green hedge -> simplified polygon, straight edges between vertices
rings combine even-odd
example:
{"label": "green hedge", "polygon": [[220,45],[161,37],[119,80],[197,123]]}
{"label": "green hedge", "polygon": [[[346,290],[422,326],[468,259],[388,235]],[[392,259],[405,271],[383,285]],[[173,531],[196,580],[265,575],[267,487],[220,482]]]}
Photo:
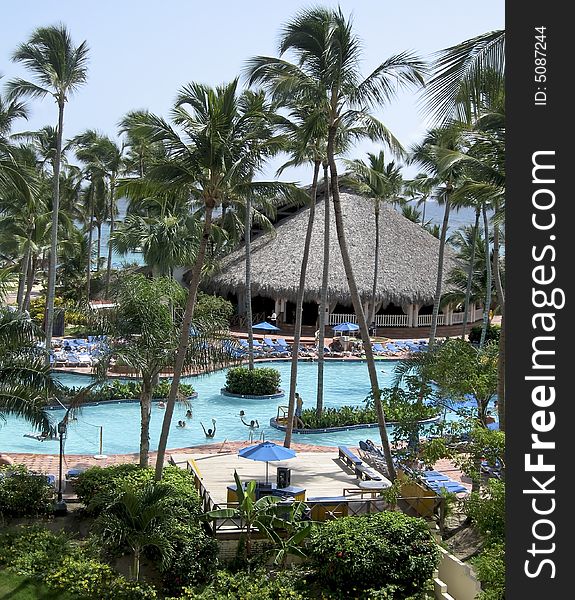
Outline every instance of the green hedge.
{"label": "green hedge", "polygon": [[[121,382],[123,381],[113,380],[97,388],[93,388],[86,396],[87,402],[98,402],[110,400],[119,400],[123,399],[136,400],[140,399],[142,388],[142,383],[137,381]],[[154,398],[167,398],[171,387],[171,381],[167,380],[163,380],[159,382],[154,391]],[[195,391],[192,385],[179,383],[179,392],[180,396],[191,397]],[[70,395],[74,395],[78,393],[81,388],[70,388]]]}
{"label": "green hedge", "polygon": [[154,588],[144,583],[129,580],[118,574],[109,566],[93,559],[65,557],[58,568],[46,575],[45,582],[49,587],[74,594],[79,598],[87,600],[154,600],[158,597]]}
{"label": "green hedge", "polygon": [[[308,428],[317,429],[332,427],[349,426],[377,422],[377,414],[368,398],[367,407],[351,406],[344,406],[337,408],[328,408],[323,410],[320,418],[314,409],[303,409],[302,414],[302,420]],[[437,416],[441,411],[437,407],[410,402],[402,397],[386,398],[383,393],[381,400],[385,416],[387,422],[415,421],[426,420]]]}
{"label": "green hedge", "polygon": [[[490,341],[494,341],[499,342],[500,336],[501,326],[489,324],[487,328],[486,335],[486,342]],[[468,340],[473,343],[479,343],[481,335],[482,325],[477,325],[471,328],[469,333]]]}
{"label": "green hedge", "polygon": [[[92,467],[79,475],[75,484],[75,490],[80,501],[89,507],[94,503],[96,508],[88,508],[93,514],[98,515],[102,505],[100,501],[115,495],[124,482],[135,483],[142,483],[154,480],[154,470],[150,468],[141,468],[135,464],[123,464],[104,467]],[[201,504],[194,485],[193,476],[186,471],[174,466],[165,466],[163,474],[162,482],[172,488],[172,493],[170,497],[171,506],[175,509],[184,509],[187,518],[196,518],[201,512]]]}
{"label": "green hedge", "polygon": [[272,577],[268,571],[262,569],[249,573],[243,572],[231,573],[227,571],[218,571],[216,576],[209,585],[202,590],[195,588],[185,588],[179,596],[171,598],[165,600],[224,600],[303,600],[311,596],[305,595],[295,589],[295,585],[298,575],[285,572],[275,573]]}
{"label": "green hedge", "polygon": [[0,567],[17,574],[32,577],[43,582],[49,587],[63,593],[67,592],[71,596],[80,600],[155,600],[157,595],[154,589],[146,584],[129,581],[117,573],[109,566],[84,555],[81,547],[72,543],[64,532],[53,533],[38,526],[19,527],[0,534]]}
{"label": "green hedge", "polygon": [[381,590],[379,597],[403,599],[423,589],[435,570],[439,560],[439,551],[423,519],[410,517],[402,513],[389,511],[360,517],[345,517],[328,522],[313,532],[309,549],[309,554],[320,578],[329,588],[347,591],[373,588]]}
{"label": "green hedge", "polygon": [[11,517],[35,516],[53,513],[53,506],[54,488],[49,484],[44,476],[32,473],[23,465],[13,466],[0,466],[0,515]]}
{"label": "green hedge", "polygon": [[227,392],[239,395],[270,395],[278,393],[281,380],[279,370],[272,368],[257,368],[250,370],[245,367],[237,367],[228,370],[226,377],[226,383],[225,388]]}

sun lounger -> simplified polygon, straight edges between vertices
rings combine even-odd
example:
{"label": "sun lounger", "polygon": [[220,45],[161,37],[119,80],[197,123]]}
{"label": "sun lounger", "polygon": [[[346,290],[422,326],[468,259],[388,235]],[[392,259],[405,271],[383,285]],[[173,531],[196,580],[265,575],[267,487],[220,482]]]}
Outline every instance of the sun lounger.
{"label": "sun lounger", "polygon": [[338,454],[339,458],[345,462],[349,466],[353,468],[358,465],[362,465],[362,460],[353,453],[348,447],[344,446],[338,446]]}
{"label": "sun lounger", "polygon": [[469,490],[464,486],[458,482],[451,480],[446,481],[426,481],[426,485],[435,491],[440,493],[444,491],[446,492],[453,493],[468,492]]}

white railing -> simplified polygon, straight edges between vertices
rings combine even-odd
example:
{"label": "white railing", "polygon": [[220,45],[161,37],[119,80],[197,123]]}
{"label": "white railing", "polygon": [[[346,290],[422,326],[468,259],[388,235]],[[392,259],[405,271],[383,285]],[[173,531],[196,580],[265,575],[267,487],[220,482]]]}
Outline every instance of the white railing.
{"label": "white railing", "polygon": [[357,323],[356,314],[329,314],[328,325],[335,325],[346,322]]}
{"label": "white railing", "polygon": [[401,315],[376,315],[375,320],[376,326],[383,327],[408,327],[408,315],[403,314]]}
{"label": "white railing", "polygon": [[[463,323],[463,319],[464,313],[453,313],[451,317],[451,320],[452,324],[458,324]],[[469,319],[468,317],[468,321],[469,323]]]}
{"label": "white railing", "polygon": [[[418,315],[417,323],[419,327],[424,326],[430,326],[432,321],[432,314],[425,315]],[[444,325],[445,316],[442,314],[438,314],[437,325]]]}

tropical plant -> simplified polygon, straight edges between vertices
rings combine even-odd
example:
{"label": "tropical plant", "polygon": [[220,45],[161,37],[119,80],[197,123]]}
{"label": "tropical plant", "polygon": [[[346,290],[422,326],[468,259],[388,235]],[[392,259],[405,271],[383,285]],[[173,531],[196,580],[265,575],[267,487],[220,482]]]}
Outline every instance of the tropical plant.
{"label": "tropical plant", "polygon": [[445,250],[451,209],[453,205],[452,195],[460,182],[462,168],[456,164],[445,165],[441,162],[441,158],[445,152],[453,149],[461,150],[463,141],[464,124],[453,122],[443,127],[429,130],[421,143],[414,146],[411,152],[411,160],[421,165],[428,174],[428,185],[433,186],[436,200],[444,206],[444,213],[440,233],[436,285],[434,296],[432,319],[429,337],[429,345],[431,349],[434,345],[437,331],[438,317],[443,287],[443,277]]}
{"label": "tropical plant", "polygon": [[[385,417],[379,403],[379,388],[368,329],[355,280],[345,237],[339,192],[339,182],[335,157],[338,150],[339,133],[344,129],[355,139],[366,137],[383,140],[397,150],[400,145],[385,126],[370,115],[368,108],[391,99],[398,87],[422,83],[423,63],[407,52],[391,57],[380,65],[364,80],[358,70],[360,41],[353,33],[351,24],[339,9],[311,8],[300,12],[284,26],[279,45],[280,56],[289,51],[295,55],[297,65],[280,58],[258,57],[251,59],[249,65],[250,83],[261,82],[268,86],[278,98],[293,96],[316,100],[317,114],[316,120],[327,132],[327,147],[326,156],[330,171],[337,234],[353,305],[359,322],[372,388],[376,396],[379,426],[387,462],[393,479],[395,472],[385,426]],[[290,394],[288,421],[284,445],[290,446],[295,403]]]}
{"label": "tropical plant", "polygon": [[9,97],[14,100],[23,97],[41,98],[50,95],[55,99],[58,107],[58,120],[53,172],[52,225],[47,297],[46,344],[49,349],[51,344],[54,315],[54,299],[55,295],[60,191],[60,166],[62,150],[64,107],[69,97],[85,82],[87,73],[88,48],[85,41],[75,48],[68,30],[63,24],[58,26],[42,27],[35,30],[28,41],[17,48],[12,57],[14,61],[23,63],[36,77],[37,83],[20,79],[13,79],[8,84]]}
{"label": "tropical plant", "polygon": [[352,588],[361,589],[389,589],[391,598],[402,599],[422,589],[425,583],[433,574],[439,560],[439,551],[423,519],[411,517],[399,512],[387,511],[359,517],[346,517],[328,522],[313,532],[309,549],[311,558],[321,580],[330,588],[351,592]]}
{"label": "tropical plant", "polygon": [[380,224],[379,218],[381,203],[398,204],[404,199],[401,195],[403,188],[403,180],[400,167],[393,161],[386,164],[384,152],[380,150],[379,154],[368,153],[368,162],[357,160],[345,161],[350,177],[345,179],[359,192],[370,197],[373,201],[375,229],[374,271],[370,312],[368,322],[373,324],[375,320],[377,281],[378,281],[379,253],[381,241]]}
{"label": "tropical plant", "polygon": [[232,394],[243,395],[270,395],[279,393],[280,378],[280,374],[278,370],[273,368],[259,368],[252,370],[242,367],[236,367],[228,370],[226,374],[226,383],[225,387],[226,391]]}
{"label": "tropical plant", "polygon": [[[90,325],[95,332],[108,338],[107,350],[99,360],[98,371],[103,377],[113,358],[132,368],[142,380],[140,400],[141,415],[140,466],[147,467],[149,451],[149,426],[151,417],[152,399],[161,374],[174,364],[178,339],[181,309],[185,298],[185,292],[176,281],[166,278],[148,279],[142,275],[132,275],[121,279],[113,295],[115,308],[104,311],[90,311]],[[184,365],[190,367],[208,362],[215,364],[224,362],[227,358],[218,344],[219,332],[226,324],[211,318],[195,323],[194,342],[187,348]]]}
{"label": "tropical plant", "polygon": [[44,352],[37,345],[43,337],[41,330],[22,313],[4,308],[0,308],[0,419],[4,419],[6,415],[19,416],[44,432],[53,433],[54,429],[47,407],[53,398],[60,395],[61,389],[58,383],[51,378],[49,367],[45,365]]}
{"label": "tropical plant", "polygon": [[141,556],[145,548],[154,547],[159,551],[162,564],[166,564],[172,556],[172,548],[170,542],[170,535],[175,517],[172,511],[166,511],[166,499],[170,493],[170,487],[160,483],[149,482],[138,488],[127,483],[122,486],[113,500],[106,505],[105,509],[95,521],[93,529],[103,546],[128,546],[133,554],[132,578],[139,580]]}
{"label": "tropical plant", "polygon": [[161,479],[166,447],[178,388],[190,339],[190,328],[196,303],[197,293],[213,229],[212,224],[215,209],[227,199],[246,193],[250,186],[257,188],[251,179],[261,167],[262,155],[260,144],[252,138],[252,123],[262,118],[259,111],[251,112],[237,92],[237,80],[215,88],[192,82],[181,89],[172,112],[173,124],[182,130],[182,135],[163,119],[147,113],[139,113],[132,115],[130,128],[134,134],[146,136],[149,141],[163,143],[166,155],[147,169],[145,178],[124,183],[122,189],[130,197],[138,197],[169,188],[185,191],[197,201],[203,213],[203,226],[189,281],[188,296],[181,324],[180,336],[174,364],[173,387],[168,398],[158,448],[156,467],[156,478]]}
{"label": "tropical plant", "polygon": [[239,476],[234,470],[234,478],[236,485],[236,492],[238,500],[238,506],[231,508],[219,509],[207,512],[201,518],[205,520],[226,519],[240,519],[242,530],[245,531],[245,555],[244,557],[248,564],[248,570],[250,567],[250,560],[252,557],[252,536],[254,528],[258,530],[264,530],[266,520],[271,516],[274,505],[280,501],[280,498],[269,495],[263,496],[256,501],[256,481],[248,481],[244,488]]}
{"label": "tropical plant", "polygon": [[53,505],[54,489],[48,482],[45,476],[30,472],[24,465],[11,466],[0,466],[0,514],[6,517],[16,517],[46,515],[53,513]]}

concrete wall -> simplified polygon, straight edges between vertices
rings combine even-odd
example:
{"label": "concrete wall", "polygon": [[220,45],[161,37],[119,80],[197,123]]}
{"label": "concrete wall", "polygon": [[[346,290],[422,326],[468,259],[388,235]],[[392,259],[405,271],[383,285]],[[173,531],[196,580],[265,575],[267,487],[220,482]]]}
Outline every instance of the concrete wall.
{"label": "concrete wall", "polygon": [[470,565],[464,563],[440,547],[441,558],[437,573],[434,579],[435,595],[436,600],[474,600],[481,591],[481,587]]}

